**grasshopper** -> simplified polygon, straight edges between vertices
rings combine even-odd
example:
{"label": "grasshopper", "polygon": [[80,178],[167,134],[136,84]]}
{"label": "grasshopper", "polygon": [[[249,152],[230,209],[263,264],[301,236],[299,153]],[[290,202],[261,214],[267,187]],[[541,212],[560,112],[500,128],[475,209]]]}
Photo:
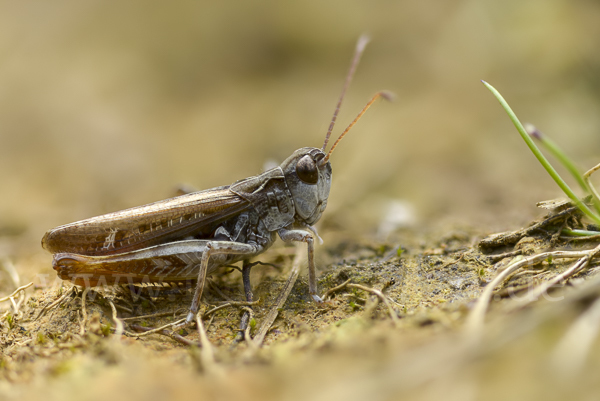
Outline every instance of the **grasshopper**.
{"label": "grasshopper", "polygon": [[280,165],[261,174],[238,181],[230,185],[187,194],[141,206],[115,212],[60,226],[48,231],[42,239],[42,246],[53,254],[53,266],[60,278],[85,287],[131,283],[172,283],[196,281],[196,286],[186,323],[193,322],[197,313],[206,278],[221,266],[244,261],[242,272],[246,297],[251,299],[248,260],[260,254],[272,245],[278,236],[285,242],[298,241],[307,243],[309,288],[310,295],[317,302],[323,302],[318,295],[314,258],[314,236],[318,236],[313,226],[321,217],[326,207],[330,190],[332,170],[329,158],[339,142],[378,97],[389,97],[385,92],[377,93],[342,134],[326,154],[325,151],[345,93],[368,39],[362,36],[357,43],[355,54],[322,148],[305,147],[297,150]]}

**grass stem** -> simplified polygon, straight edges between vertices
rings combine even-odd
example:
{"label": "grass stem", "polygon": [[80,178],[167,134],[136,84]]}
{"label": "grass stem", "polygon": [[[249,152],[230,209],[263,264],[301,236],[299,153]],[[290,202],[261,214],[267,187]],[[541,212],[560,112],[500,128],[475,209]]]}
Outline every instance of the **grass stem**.
{"label": "grass stem", "polygon": [[516,115],[502,96],[495,88],[486,82],[482,81],[484,85],[488,88],[500,103],[515,126],[517,130],[532,152],[549,174],[563,191],[574,203],[579,209],[595,223],[600,225],[600,217],[590,210],[577,196],[557,172],[545,157],[526,131]]}

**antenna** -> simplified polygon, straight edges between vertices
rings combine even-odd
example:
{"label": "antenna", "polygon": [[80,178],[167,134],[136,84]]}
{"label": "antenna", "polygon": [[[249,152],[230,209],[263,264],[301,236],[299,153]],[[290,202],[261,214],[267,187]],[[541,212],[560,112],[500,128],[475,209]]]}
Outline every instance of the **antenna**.
{"label": "antenna", "polygon": [[341,140],[358,121],[362,116],[377,99],[381,97],[389,101],[393,101],[393,95],[388,92],[383,91],[376,93],[352,122],[343,132],[338,138],[335,142],[326,156],[319,164],[323,164],[327,162],[336,147]]}
{"label": "antenna", "polygon": [[362,36],[358,39],[353,59],[348,73],[339,99],[334,112],[329,128],[327,132],[322,150],[325,151],[327,145],[333,129],[343,100],[347,89],[349,86],[357,66],[360,60],[362,54],[364,50],[370,39],[367,35],[360,35]]}

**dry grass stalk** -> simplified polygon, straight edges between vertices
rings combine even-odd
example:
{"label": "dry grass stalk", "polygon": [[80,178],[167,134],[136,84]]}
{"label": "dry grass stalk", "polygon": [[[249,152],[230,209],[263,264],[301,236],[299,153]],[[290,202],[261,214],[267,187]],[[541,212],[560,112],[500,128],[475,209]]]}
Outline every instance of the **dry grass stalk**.
{"label": "dry grass stalk", "polygon": [[577,251],[554,251],[542,253],[528,257],[517,257],[488,284],[477,301],[467,320],[466,327],[466,331],[472,340],[476,341],[480,338],[482,331],[486,312],[495,288],[503,282],[508,277],[522,267],[529,267],[541,262],[549,258],[564,259],[580,259],[572,267],[545,283],[540,285],[533,293],[536,297],[530,296],[525,303],[528,303],[536,299],[555,284],[568,278],[580,271],[587,266],[589,262],[600,250],[600,246],[589,250]]}
{"label": "dry grass stalk", "polygon": [[124,328],[123,323],[118,317],[116,308],[114,304],[111,300],[108,300],[112,310],[112,318],[116,325],[115,336],[118,339],[120,339],[124,331]]}
{"label": "dry grass stalk", "polygon": [[388,297],[379,290],[370,287],[362,286],[364,285],[350,283],[350,280],[347,281],[327,291],[324,298],[330,296],[334,292],[339,291],[345,288],[355,288],[372,294],[376,296],[378,300],[381,300],[385,305],[387,307],[394,326],[398,326],[397,325],[399,321],[398,317],[389,300]]}
{"label": "dry grass stalk", "polygon": [[552,356],[552,363],[559,377],[565,376],[570,379],[579,373],[583,367],[586,359],[592,346],[600,331],[600,297],[594,301],[594,302],[570,327],[555,349]]}
{"label": "dry grass stalk", "polygon": [[274,305],[270,309],[264,320],[262,325],[253,340],[257,347],[260,347],[265,337],[278,315],[279,311],[283,306],[288,297],[299,274],[300,267],[306,254],[302,245],[297,243],[295,256],[290,274]]}
{"label": "dry grass stalk", "polygon": [[27,284],[17,288],[17,289],[13,291],[10,295],[0,298],[0,302],[4,302],[8,300],[14,299],[16,295],[22,291],[23,291],[30,287],[35,283],[31,282]]}

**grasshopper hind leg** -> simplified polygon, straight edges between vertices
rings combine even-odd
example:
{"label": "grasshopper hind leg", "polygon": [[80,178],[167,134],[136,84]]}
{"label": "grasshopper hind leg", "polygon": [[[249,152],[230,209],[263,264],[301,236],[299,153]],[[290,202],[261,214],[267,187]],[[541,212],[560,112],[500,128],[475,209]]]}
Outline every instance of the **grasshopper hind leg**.
{"label": "grasshopper hind leg", "polygon": [[187,315],[185,325],[193,322],[198,311],[199,305],[206,279],[210,257],[216,255],[238,255],[241,257],[236,260],[246,259],[259,253],[264,249],[261,246],[229,241],[208,241],[202,255],[195,292],[191,306],[190,311]]}

